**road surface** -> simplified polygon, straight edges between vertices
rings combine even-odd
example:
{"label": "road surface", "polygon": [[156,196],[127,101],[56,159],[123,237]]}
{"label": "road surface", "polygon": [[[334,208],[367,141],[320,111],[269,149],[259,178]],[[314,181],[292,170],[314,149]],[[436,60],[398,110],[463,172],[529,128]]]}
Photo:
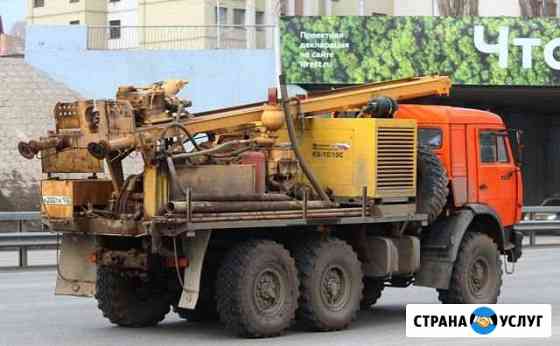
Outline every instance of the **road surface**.
{"label": "road surface", "polygon": [[265,345],[269,346],[282,345],[399,345],[479,345],[483,344],[502,345],[560,345],[560,248],[539,248],[527,250],[517,267],[515,276],[506,276],[500,303],[551,303],[553,310],[553,337],[549,339],[494,339],[489,343],[476,338],[468,339],[406,339],[405,334],[405,307],[407,303],[437,303],[435,290],[415,287],[404,289],[386,289],[382,298],[373,310],[361,313],[349,330],[329,333],[316,333],[304,332],[295,328],[283,336],[277,338],[249,340],[234,338],[218,324],[199,324],[182,321],[172,313],[157,327],[142,329],[125,329],[112,326],[100,314],[93,299],[52,296],[56,274],[53,270],[15,271],[0,272],[0,345],[66,345],[70,346],[87,345],[132,345],[137,346],[160,345]]}

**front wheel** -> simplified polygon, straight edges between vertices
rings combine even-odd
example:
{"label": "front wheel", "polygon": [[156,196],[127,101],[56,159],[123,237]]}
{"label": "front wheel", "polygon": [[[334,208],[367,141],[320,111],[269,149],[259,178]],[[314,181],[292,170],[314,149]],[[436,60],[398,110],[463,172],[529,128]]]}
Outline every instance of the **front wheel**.
{"label": "front wheel", "polygon": [[448,304],[496,304],[499,295],[502,283],[502,272],[500,255],[496,245],[492,239],[486,234],[474,232],[467,232],[463,239],[454,265],[452,277],[449,285],[449,289],[445,290],[438,290],[440,302]]}

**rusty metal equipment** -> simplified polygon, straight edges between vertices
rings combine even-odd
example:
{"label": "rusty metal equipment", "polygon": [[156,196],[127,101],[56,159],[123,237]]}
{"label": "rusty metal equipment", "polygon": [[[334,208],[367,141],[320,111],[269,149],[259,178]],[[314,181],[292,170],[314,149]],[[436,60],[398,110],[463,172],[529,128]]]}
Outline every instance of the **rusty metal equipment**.
{"label": "rusty metal equipment", "polygon": [[[187,110],[191,103],[176,96],[187,81],[179,80],[159,82],[146,87],[123,86],[119,88],[115,100],[89,100],[57,104],[54,110],[56,128],[44,137],[19,144],[19,151],[24,158],[40,157],[45,178],[41,182],[41,211],[44,224],[51,230],[62,233],[62,252],[56,294],[90,296],[94,294],[96,280],[103,280],[114,271],[123,274],[117,279],[132,278],[143,284],[154,276],[174,275],[176,308],[193,309],[198,302],[205,254],[221,232],[225,243],[237,237],[253,237],[255,232],[312,229],[327,232],[337,226],[356,228],[379,227],[380,232],[399,233],[411,223],[419,227],[427,221],[426,215],[416,212],[416,175],[417,129],[415,120],[392,118],[399,101],[433,95],[448,95],[451,84],[447,77],[433,76],[362,85],[288,99],[285,84],[281,89],[281,98],[271,89],[268,101],[193,114]],[[122,161],[133,153],[143,164],[143,172],[126,175]],[[412,257],[407,265],[393,266],[396,272],[412,272],[418,268],[418,258]],[[412,243],[403,247],[415,254],[419,245]],[[129,326],[129,320],[117,322]]]}
{"label": "rusty metal equipment", "polygon": [[[54,113],[57,128],[46,137],[19,144],[20,153],[27,158],[40,154],[44,172],[50,175],[42,184],[43,212],[52,226],[63,219],[65,227],[74,224],[74,231],[79,231],[79,224],[110,223],[116,219],[136,221],[137,227],[125,227],[134,235],[146,233],[150,220],[173,219],[184,213],[198,215],[190,221],[202,220],[201,211],[213,213],[213,220],[230,219],[235,216],[218,214],[239,212],[241,217],[250,212],[289,212],[285,215],[295,215],[294,210],[326,208],[325,214],[337,215],[338,201],[343,200],[353,206],[360,205],[362,187],[367,186],[367,205],[374,199],[403,197],[405,201],[414,196],[415,128],[411,120],[377,119],[370,112],[379,112],[381,117],[389,117],[396,101],[430,95],[444,95],[449,92],[450,82],[448,78],[435,76],[369,84],[280,101],[273,92],[267,102],[194,114],[188,112],[189,101],[181,100],[175,95],[187,82],[180,80],[161,82],[142,88],[130,86],[119,87],[115,100],[92,100],[57,104]],[[351,155],[379,149],[379,153],[401,158],[411,154],[410,163],[400,167],[391,164],[391,158],[383,159],[384,165],[375,166],[376,156],[365,157],[373,163],[362,166],[353,165]],[[125,177],[121,161],[135,151],[141,154],[145,167],[144,174]],[[55,178],[56,173],[100,173],[104,159],[110,180],[97,179],[81,180]],[[295,120],[298,136],[304,137],[301,148],[304,158],[297,157],[299,146],[293,145],[285,119]],[[319,176],[319,187],[302,170],[302,161],[306,161]],[[338,181],[326,174],[329,169],[355,169],[354,173],[340,174]],[[242,155],[248,153],[262,153],[250,164],[243,164]],[[359,119],[338,118],[337,114],[354,112]],[[192,204],[186,205],[187,188],[191,191]],[[347,158],[337,161],[351,147],[360,149],[348,151]],[[256,181],[266,181],[264,189],[257,186]],[[371,131],[358,132],[370,125]],[[376,193],[384,189],[393,193]],[[303,204],[304,194],[308,200]]]}

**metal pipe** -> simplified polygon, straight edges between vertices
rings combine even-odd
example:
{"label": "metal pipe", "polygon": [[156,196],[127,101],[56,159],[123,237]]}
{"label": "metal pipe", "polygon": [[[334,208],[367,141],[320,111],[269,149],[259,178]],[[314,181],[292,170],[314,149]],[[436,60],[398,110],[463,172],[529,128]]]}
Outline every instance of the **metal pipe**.
{"label": "metal pipe", "polygon": [[[298,201],[237,201],[221,202],[200,201],[196,202],[192,202],[192,213],[208,213],[231,212],[269,211],[292,210],[302,210],[302,203]],[[167,211],[181,213],[186,211],[188,203],[180,201],[172,201],[167,204]],[[308,209],[318,209],[334,206],[331,202],[326,203],[322,201],[312,201],[308,203]]]}
{"label": "metal pipe", "polygon": [[303,218],[306,219],[307,219],[308,215],[308,192],[306,188],[303,193]]}
{"label": "metal pipe", "polygon": [[51,137],[47,138],[43,138],[38,141],[34,140],[27,142],[18,142],[18,150],[20,154],[24,157],[28,159],[33,159],[40,151],[52,148],[54,148],[59,151],[69,146],[68,140],[63,137]]}
{"label": "metal pipe", "polygon": [[282,105],[290,141],[297,160],[304,174],[311,184],[316,193],[320,196],[323,201],[330,202],[330,198],[321,187],[315,175],[304,159],[299,146],[292,117],[290,113],[288,94],[284,75],[280,75],[279,77],[281,88],[280,87],[282,101]]}
{"label": "metal pipe", "polygon": [[186,199],[185,206],[187,218],[188,221],[192,220],[192,191],[191,187],[188,187],[186,190]]}
{"label": "metal pipe", "polygon": [[198,193],[192,193],[192,201],[290,201],[293,199],[287,195],[283,194],[274,194],[270,193],[260,194],[256,193],[248,194],[220,195],[217,195]]}
{"label": "metal pipe", "polygon": [[[213,213],[195,214],[196,217],[214,217],[247,216],[251,216],[258,217],[263,216],[290,215],[295,214],[300,212],[296,210],[284,210],[282,211],[266,211],[244,212],[229,212]],[[315,209],[307,212],[310,214],[317,213],[330,214],[334,214],[342,212],[347,213],[357,213],[361,212],[361,208],[327,208],[323,209]]]}
{"label": "metal pipe", "polygon": [[[235,221],[252,221],[265,220],[288,219],[303,219],[303,216],[301,212],[288,214],[278,215],[265,215],[257,217],[255,216],[248,216],[242,215],[236,216],[210,217],[193,217],[192,222],[212,222]],[[359,212],[348,212],[326,213],[317,213],[309,211],[307,217],[308,219],[315,218],[324,218],[347,217],[358,217],[362,214]]]}

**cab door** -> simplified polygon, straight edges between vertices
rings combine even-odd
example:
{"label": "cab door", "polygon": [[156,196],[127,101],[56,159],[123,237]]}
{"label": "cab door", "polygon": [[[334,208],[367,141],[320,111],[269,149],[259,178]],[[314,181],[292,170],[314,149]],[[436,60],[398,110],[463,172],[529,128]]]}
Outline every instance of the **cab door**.
{"label": "cab door", "polygon": [[507,136],[501,129],[483,128],[477,128],[478,167],[478,187],[478,201],[491,207],[498,213],[504,226],[509,226],[514,224],[516,219],[517,201],[517,168],[512,157],[511,150]]}

